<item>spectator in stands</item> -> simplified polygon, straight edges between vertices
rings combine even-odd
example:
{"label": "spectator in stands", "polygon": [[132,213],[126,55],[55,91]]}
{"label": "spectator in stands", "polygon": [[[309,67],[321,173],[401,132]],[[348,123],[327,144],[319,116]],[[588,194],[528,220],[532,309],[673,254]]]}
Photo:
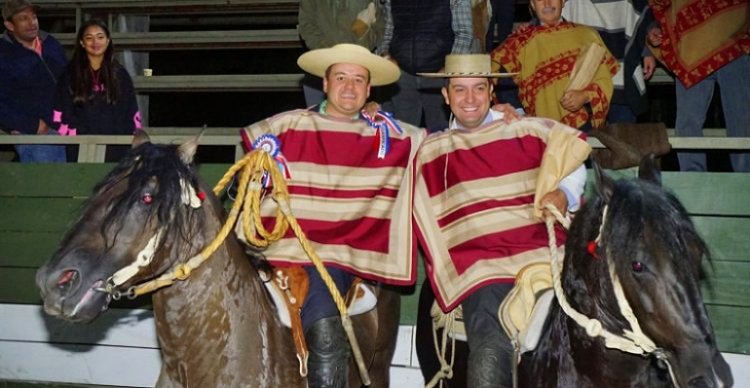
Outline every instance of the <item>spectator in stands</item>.
{"label": "spectator in stands", "polygon": [[[118,63],[114,56],[114,44],[111,39],[110,32],[103,20],[93,19],[83,23],[77,34],[73,56],[67,70],[60,79],[57,92],[57,99],[54,112],[54,124],[61,135],[94,134],[131,135],[137,129],[141,129],[141,121],[132,80],[125,68]],[[107,161],[118,161],[126,150],[120,149],[114,152],[107,151]]]}
{"label": "spectator in stands", "polygon": [[[750,110],[747,105],[750,100],[750,33],[748,29],[750,6],[747,1],[718,2],[715,7],[707,7],[697,0],[673,0],[669,1],[650,1],[657,22],[648,33],[648,43],[656,56],[676,77],[676,122],[675,129],[677,136],[702,137],[706,115],[716,84],[720,86],[722,108],[726,123],[727,137],[750,137]],[[677,152],[681,171],[707,171],[706,155],[702,152]],[[734,172],[750,172],[750,152],[734,152],[730,156]],[[690,20],[682,19],[690,14]]]}
{"label": "spectator in stands", "polygon": [[427,1],[405,0],[387,0],[385,5],[386,9],[386,22],[384,38],[378,52],[398,65],[401,69],[401,76],[391,98],[384,105],[386,110],[394,112],[396,117],[413,125],[422,125],[423,118],[428,130],[443,130],[447,125],[447,112],[440,92],[442,81],[418,76],[418,72],[434,72],[442,69],[445,55],[470,53],[473,41],[473,32],[471,0],[447,0]]}
{"label": "spectator in stands", "polygon": [[596,31],[589,27],[575,25],[564,20],[561,16],[564,0],[531,0],[530,5],[535,15],[530,24],[521,28],[506,39],[507,40],[492,53],[492,60],[508,71],[518,73],[514,79],[519,88],[519,97],[524,108],[529,115],[554,119],[572,127],[586,130],[603,126],[605,122],[613,90],[612,78],[617,72],[618,66],[615,58],[605,49],[601,60],[586,71],[592,80],[585,86],[569,89],[568,86],[574,66],[581,52],[594,44],[604,48],[604,44]]}
{"label": "spectator in stands", "polygon": [[[391,62],[370,52],[364,47],[352,44],[339,44],[330,48],[310,50],[299,57],[298,64],[304,71],[322,78],[327,98],[320,104],[309,109],[285,112],[247,127],[241,132],[247,150],[263,146],[273,154],[288,177],[290,189],[294,189],[295,200],[291,202],[291,210],[316,249],[341,293],[346,294],[355,274],[366,279],[395,284],[413,283],[414,251],[411,241],[411,204],[408,190],[399,191],[399,187],[411,187],[411,163],[424,134],[423,130],[391,119],[381,111],[375,115],[385,121],[374,121],[372,116],[361,111],[370,93],[371,87],[396,82],[400,70]],[[309,293],[301,308],[301,318],[310,354],[308,380],[309,387],[345,387],[349,355],[348,344],[337,309],[324,283],[299,246],[295,236],[288,236],[265,249],[264,254],[272,264],[304,265],[310,281]]]}
{"label": "spectator in stands", "polygon": [[567,0],[561,16],[570,22],[587,25],[596,29],[609,50],[619,62],[619,71],[613,78],[614,90],[607,119],[610,123],[622,122],[633,123],[637,122],[637,116],[648,110],[648,101],[645,81],[652,77],[656,64],[656,60],[646,46],[645,39],[648,26],[653,22],[653,15],[650,11],[647,0],[621,0],[602,2],[594,0]]}
{"label": "spectator in stands", "polygon": [[[36,8],[29,0],[7,0],[3,6],[2,15],[6,30],[0,43],[0,129],[12,134],[32,134],[45,135],[51,133],[50,128],[57,80],[64,70],[67,61],[63,49],[57,40],[39,29]],[[16,145],[15,148],[21,162],[65,162],[65,146],[41,145]]]}
{"label": "spectator in stands", "polygon": [[[328,48],[340,43],[351,43],[361,45],[372,52],[382,39],[385,20],[383,7],[380,0],[299,0],[299,32],[308,49]],[[303,89],[307,106],[317,105],[325,99],[325,94],[322,89],[321,79],[306,73],[303,83]]]}
{"label": "spectator in stands", "polygon": [[421,246],[425,254],[427,272],[441,308],[447,313],[461,303],[469,348],[467,386],[473,388],[512,387],[513,348],[498,319],[499,307],[512,288],[515,277],[524,266],[536,262],[549,262],[549,252],[546,225],[534,211],[551,202],[561,213],[578,208],[586,180],[586,171],[583,163],[591,149],[578,131],[551,120],[528,118],[509,125],[500,118],[514,112],[509,106],[502,114],[490,110],[493,87],[491,79],[503,74],[492,73],[490,56],[486,54],[448,56],[445,61],[445,72],[423,76],[448,78],[442,93],[453,114],[448,132],[430,134],[423,143],[417,156],[414,202],[421,205],[415,207],[414,214]]}

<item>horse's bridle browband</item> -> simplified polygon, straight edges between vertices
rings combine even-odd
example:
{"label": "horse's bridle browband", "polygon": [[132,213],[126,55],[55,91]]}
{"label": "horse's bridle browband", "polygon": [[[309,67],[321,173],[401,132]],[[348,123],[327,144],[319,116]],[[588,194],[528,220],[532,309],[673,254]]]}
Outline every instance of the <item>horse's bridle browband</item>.
{"label": "horse's bridle browband", "polygon": [[[124,297],[132,299],[144,293],[152,291],[150,285],[154,283],[164,285],[166,278],[161,277],[143,284],[128,287],[126,291],[122,291],[118,288],[138,273],[140,269],[149,265],[152,261],[164,235],[166,227],[162,226],[155,235],[150,238],[146,245],[136,256],[136,260],[116,272],[106,280],[103,286],[94,290],[104,292],[110,295],[112,299],[118,300]],[[195,188],[183,179],[180,180],[182,204],[191,208],[196,209],[201,207],[205,194],[196,192]],[[170,274],[187,273],[185,277],[189,276],[190,271],[182,270],[176,267]]]}
{"label": "horse's bridle browband", "polygon": [[[570,222],[552,205],[547,203],[546,209],[552,213],[554,217],[549,217],[545,220],[548,232],[551,257],[551,268],[554,291],[559,304],[563,311],[580,326],[584,328],[587,334],[592,337],[603,337],[606,347],[640,355],[652,354],[666,364],[673,384],[677,388],[679,388],[673,368],[668,359],[666,351],[659,347],[642,331],[637,319],[625,297],[623,289],[615,270],[615,266],[609,255],[605,255],[616,299],[621,313],[629,323],[631,330],[623,330],[623,335],[615,334],[605,329],[598,319],[590,318],[579,312],[570,305],[562,288],[561,277],[563,266],[563,261],[560,257],[557,247],[554,225],[555,221],[559,222],[568,230]],[[604,228],[609,205],[605,205],[602,212],[602,219],[597,236],[594,241],[597,245],[601,239],[602,232]]]}

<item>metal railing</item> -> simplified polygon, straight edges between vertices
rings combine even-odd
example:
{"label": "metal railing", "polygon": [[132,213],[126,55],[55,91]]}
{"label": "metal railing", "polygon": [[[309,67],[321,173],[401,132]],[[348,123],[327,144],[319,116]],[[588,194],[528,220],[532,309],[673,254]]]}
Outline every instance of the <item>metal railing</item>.
{"label": "metal railing", "polygon": [[[70,144],[79,145],[78,163],[100,163],[105,161],[106,146],[111,145],[126,145],[132,143],[132,136],[122,135],[98,135],[60,136],[0,135],[0,144]],[[669,141],[674,150],[685,150],[689,149],[704,150],[718,149],[723,150],[750,150],[750,138],[726,138],[724,129],[704,129],[704,137],[674,137],[674,131],[669,129]],[[242,157],[244,153],[241,144],[238,128],[216,127],[218,128],[207,128],[200,140],[200,145],[215,146],[230,146],[234,148],[235,161]],[[146,129],[154,143],[179,144],[198,134],[204,128],[178,127],[155,127]],[[589,143],[595,148],[605,148],[596,138],[588,138]]]}

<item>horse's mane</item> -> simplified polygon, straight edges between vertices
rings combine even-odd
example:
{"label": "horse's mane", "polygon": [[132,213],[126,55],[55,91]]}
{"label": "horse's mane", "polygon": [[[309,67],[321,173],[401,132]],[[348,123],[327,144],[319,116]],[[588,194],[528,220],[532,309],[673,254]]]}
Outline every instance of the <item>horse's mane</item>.
{"label": "horse's mane", "polygon": [[[606,265],[600,260],[591,256],[588,251],[589,245],[599,236],[604,206],[608,206],[605,226],[601,233],[597,254],[603,258],[605,254],[612,258],[618,275],[632,270],[633,261],[642,260],[644,255],[658,254],[644,250],[644,239],[656,241],[661,246],[659,259],[675,261],[675,267],[689,277],[701,274],[700,258],[710,259],[709,249],[696,230],[684,207],[672,193],[655,183],[639,179],[623,179],[614,183],[611,193],[606,199],[599,191],[588,201],[577,215],[569,234],[566,246],[566,267],[577,274],[566,280],[564,287],[569,294],[577,298],[585,310],[592,309],[594,305],[615,307],[609,310],[605,307],[598,318],[610,329],[627,329],[615,303],[607,299],[613,296]],[[586,288],[586,284],[598,284],[598,292]],[[587,276],[592,277],[587,283],[583,278]]]}
{"label": "horse's mane", "polygon": [[[709,249],[695,228],[685,208],[671,192],[651,182],[635,179],[637,180],[621,180],[616,183],[614,194],[609,202],[609,211],[612,217],[617,217],[617,222],[612,222],[603,238],[608,242],[610,252],[622,252],[615,261],[618,265],[630,265],[630,261],[623,263],[628,257],[633,258],[638,247],[636,243],[643,236],[657,239],[663,244],[666,252],[671,253],[666,256],[677,263],[676,268],[700,272],[700,258],[710,258]],[[695,262],[683,261],[689,258],[695,259]]]}
{"label": "horse's mane", "polygon": [[[82,217],[86,217],[92,207],[102,206],[98,197],[109,195],[109,190],[127,180],[125,190],[109,197],[106,213],[102,220],[100,231],[111,246],[122,228],[126,215],[137,206],[147,206],[146,217],[141,221],[144,226],[152,222],[164,226],[166,240],[178,237],[189,244],[195,231],[201,228],[201,224],[195,225],[195,222],[202,222],[202,217],[192,217],[194,212],[188,211],[189,206],[183,204],[181,181],[199,190],[199,182],[192,164],[188,165],[180,159],[176,145],[159,145],[146,142],[130,151],[106,177],[94,187],[92,195],[83,205]],[[143,204],[143,197],[146,192],[150,193],[154,201],[150,204]],[[72,229],[69,234],[77,233]]]}

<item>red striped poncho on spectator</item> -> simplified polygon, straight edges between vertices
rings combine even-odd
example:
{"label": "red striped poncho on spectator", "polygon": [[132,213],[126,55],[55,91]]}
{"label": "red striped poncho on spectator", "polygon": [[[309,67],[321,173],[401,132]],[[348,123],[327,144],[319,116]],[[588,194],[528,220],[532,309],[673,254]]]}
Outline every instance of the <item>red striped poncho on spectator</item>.
{"label": "red striped poncho on spectator", "polygon": [[[556,188],[562,178],[574,171],[588,156],[590,148],[581,132],[552,120],[528,118],[509,124],[497,121],[472,131],[453,130],[428,136],[414,161],[418,177],[415,181],[414,212],[416,232],[425,254],[427,273],[442,309],[447,312],[453,309],[473,290],[490,283],[513,282],[516,274],[527,264],[550,260],[546,227],[535,209],[535,201]],[[561,246],[565,240],[565,233],[558,229],[557,240]]]}
{"label": "red striped poncho on spectator", "polygon": [[[379,136],[364,120],[338,119],[305,110],[297,110],[280,114],[244,129],[251,142],[268,132],[277,137],[291,177],[287,182],[290,194],[291,210],[320,258],[328,265],[346,269],[364,278],[399,285],[414,284],[416,272],[416,250],[412,237],[411,189],[413,177],[412,162],[425,133],[422,129],[400,122],[403,134],[389,131],[390,149],[383,159],[378,158]],[[269,247],[263,252],[273,265],[310,264],[310,260],[290,229],[284,238]],[[263,203],[261,210],[266,228],[270,229],[274,222],[275,202],[267,198]]]}

